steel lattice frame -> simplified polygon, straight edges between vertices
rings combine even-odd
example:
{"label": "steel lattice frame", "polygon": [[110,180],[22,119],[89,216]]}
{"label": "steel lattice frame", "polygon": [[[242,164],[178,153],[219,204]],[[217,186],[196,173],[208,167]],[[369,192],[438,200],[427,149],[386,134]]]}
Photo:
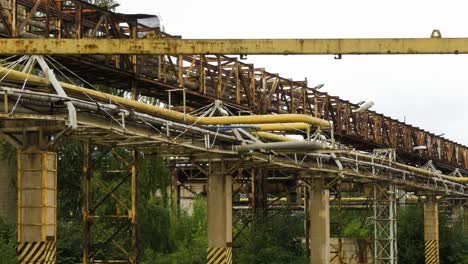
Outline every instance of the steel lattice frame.
{"label": "steel lattice frame", "polygon": [[[114,149],[109,149],[102,152],[98,157],[93,157],[89,142],[83,143],[83,152],[84,158],[83,171],[84,175],[83,180],[83,263],[126,263],[137,264],[137,223],[137,173],[136,168],[137,156],[136,151],[131,151],[129,157],[124,157]],[[99,168],[98,164],[110,154],[120,161],[120,168],[105,169]],[[120,177],[116,184],[112,186],[107,186],[96,174],[112,174],[113,177]],[[130,185],[130,191],[122,194],[117,192],[125,184]],[[105,241],[99,241],[91,235],[96,233],[105,237]],[[116,252],[118,259],[109,259],[109,252]],[[102,205],[108,205],[107,209],[102,210]],[[110,213],[109,209],[115,209],[115,213]]]}
{"label": "steel lattice frame", "polygon": [[379,264],[397,264],[397,238],[396,197],[396,185],[389,183],[382,182],[373,184],[374,190],[374,263]]}

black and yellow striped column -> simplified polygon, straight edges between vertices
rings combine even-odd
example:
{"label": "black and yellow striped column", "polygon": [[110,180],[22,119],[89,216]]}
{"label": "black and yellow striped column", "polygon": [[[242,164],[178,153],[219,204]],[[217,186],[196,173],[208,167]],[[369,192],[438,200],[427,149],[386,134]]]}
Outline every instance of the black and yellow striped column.
{"label": "black and yellow striped column", "polygon": [[56,255],[56,247],[55,242],[46,242],[40,241],[42,242],[30,242],[18,243],[17,248],[17,263],[21,263],[36,264],[34,263],[43,264],[51,264],[55,263]]}
{"label": "black and yellow striped column", "polygon": [[208,179],[207,202],[208,220],[208,238],[207,259],[207,263],[212,264],[232,264],[232,180],[231,176],[225,174],[225,166],[223,161],[217,161],[215,162],[210,162],[210,165]]}
{"label": "black and yellow striped column", "polygon": [[22,264],[42,263],[49,264],[55,263],[56,257],[56,214],[57,194],[56,190],[57,184],[57,154],[53,152],[42,151],[37,149],[18,151],[18,186],[17,191],[18,191],[17,246],[17,263]]}
{"label": "black and yellow striped column", "polygon": [[226,263],[228,264],[232,264],[233,260],[231,259],[233,259],[232,250],[232,246],[227,246],[226,249]]}
{"label": "black and yellow striped column", "polygon": [[225,247],[212,247],[207,249],[207,263],[210,264],[232,264],[232,247],[227,246]]}
{"label": "black and yellow striped column", "polygon": [[424,228],[425,250],[425,264],[439,264],[439,234],[438,211],[438,206],[437,201],[435,196],[427,196],[424,205]]}

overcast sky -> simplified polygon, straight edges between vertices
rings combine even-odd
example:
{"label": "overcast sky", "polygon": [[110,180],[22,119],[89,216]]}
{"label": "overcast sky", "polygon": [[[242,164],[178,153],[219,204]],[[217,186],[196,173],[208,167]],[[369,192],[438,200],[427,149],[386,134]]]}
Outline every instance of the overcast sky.
{"label": "overcast sky", "polygon": [[[467,1],[405,1],[401,0],[383,1],[340,1],[324,0],[320,1],[306,0],[274,1],[252,0],[221,1],[217,0],[175,0],[165,1],[143,0],[120,0],[121,6],[117,8],[117,12],[158,14],[162,17],[166,32],[186,38],[322,38],[429,37],[433,29],[439,29],[444,37],[468,37]],[[408,123],[438,134],[445,133],[445,137],[468,146],[468,55],[431,55],[345,56],[340,60],[336,60],[331,56],[296,56],[249,56],[247,61],[274,73],[279,73],[283,77],[301,80],[307,77],[310,85],[326,84],[322,90],[350,101],[371,100],[375,102],[373,110],[403,121],[405,117]]]}

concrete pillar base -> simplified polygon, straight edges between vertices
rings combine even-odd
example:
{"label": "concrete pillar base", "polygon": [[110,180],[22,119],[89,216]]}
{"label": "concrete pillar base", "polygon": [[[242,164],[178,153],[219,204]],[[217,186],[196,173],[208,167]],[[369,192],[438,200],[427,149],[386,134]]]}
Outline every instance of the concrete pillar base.
{"label": "concrete pillar base", "polygon": [[220,162],[214,162],[210,164],[210,174],[208,178],[207,211],[208,209],[208,238],[207,263],[211,264],[215,264],[219,263],[228,264],[232,263],[232,178],[225,175],[224,164],[221,160]]}
{"label": "concrete pillar base", "polygon": [[309,202],[310,208],[309,214],[310,220],[310,264],[328,264],[330,259],[330,228],[329,205],[329,191],[326,187],[325,180],[322,178],[313,180],[309,196],[311,201]]}
{"label": "concrete pillar base", "polygon": [[424,229],[425,251],[425,264],[436,264],[440,263],[439,256],[439,232],[438,209],[438,204],[435,196],[428,196],[424,204]]}
{"label": "concrete pillar base", "polygon": [[57,154],[53,152],[39,151],[18,151],[18,217],[17,221],[18,233],[17,256],[17,263],[55,263],[56,253],[56,216],[57,194]]}

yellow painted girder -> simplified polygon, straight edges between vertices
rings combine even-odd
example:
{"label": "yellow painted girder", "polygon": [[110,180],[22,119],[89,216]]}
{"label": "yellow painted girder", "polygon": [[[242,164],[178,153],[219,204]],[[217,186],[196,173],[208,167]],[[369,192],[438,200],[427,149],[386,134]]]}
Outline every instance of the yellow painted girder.
{"label": "yellow painted girder", "polygon": [[85,54],[148,54],[159,55],[163,54],[178,55],[201,54],[217,54],[221,55],[238,54],[349,54],[468,54],[468,38],[384,38],[378,39],[364,38],[362,39],[0,39],[0,54],[7,55],[37,54],[62,55]]}

